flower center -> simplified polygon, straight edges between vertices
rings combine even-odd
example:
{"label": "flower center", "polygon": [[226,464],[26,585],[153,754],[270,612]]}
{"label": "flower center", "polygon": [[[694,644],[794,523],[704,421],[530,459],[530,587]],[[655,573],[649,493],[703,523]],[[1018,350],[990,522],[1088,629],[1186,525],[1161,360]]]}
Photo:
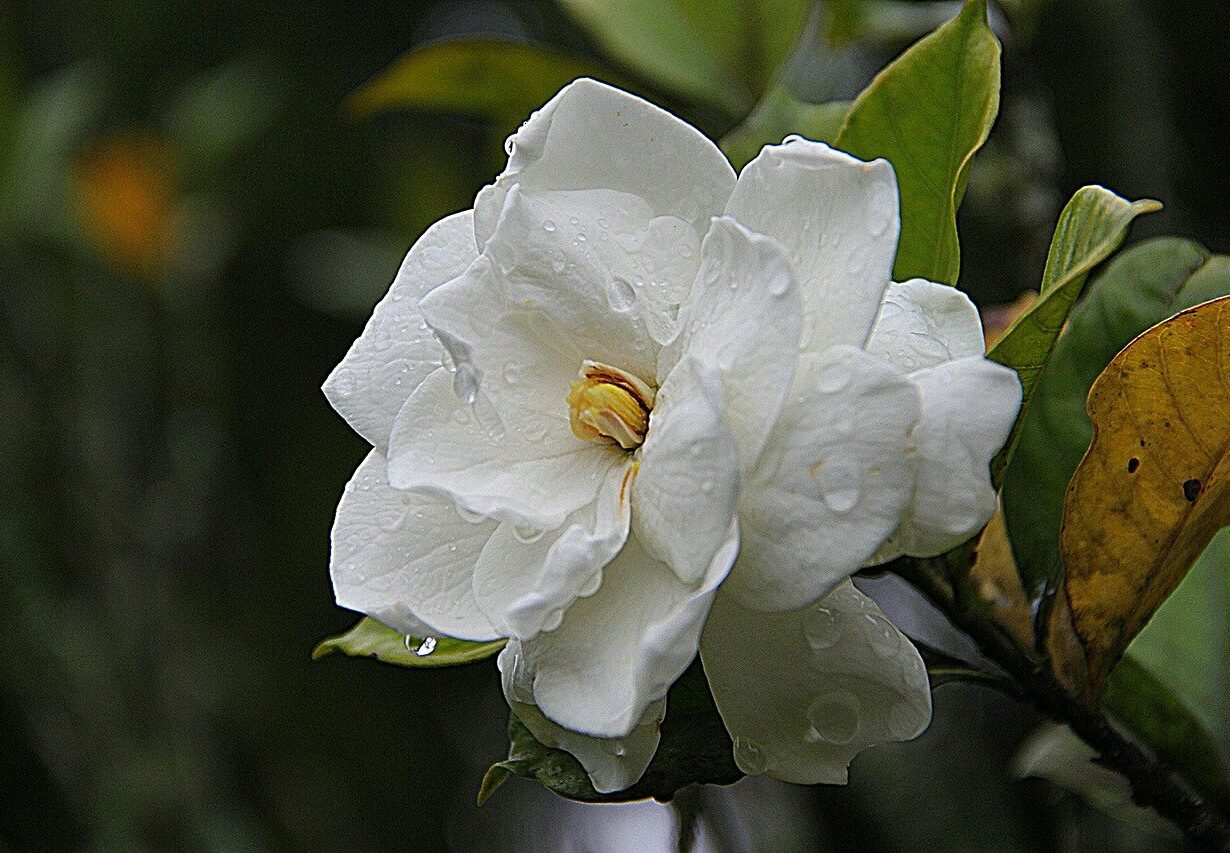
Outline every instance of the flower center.
{"label": "flower center", "polygon": [[573,382],[566,400],[570,408],[570,423],[572,431],[578,438],[602,443],[617,444],[627,451],[640,446],[644,441],[655,396],[653,388],[629,373],[602,363],[586,360],[582,364],[578,379]]}

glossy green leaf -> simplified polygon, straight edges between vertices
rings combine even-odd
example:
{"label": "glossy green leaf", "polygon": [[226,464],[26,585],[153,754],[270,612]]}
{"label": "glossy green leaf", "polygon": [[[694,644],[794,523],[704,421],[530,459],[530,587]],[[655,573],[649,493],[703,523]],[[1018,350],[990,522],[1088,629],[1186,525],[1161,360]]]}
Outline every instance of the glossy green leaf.
{"label": "glossy green leaf", "polygon": [[412,668],[428,668],[454,666],[488,658],[501,650],[507,641],[473,642],[444,637],[424,638],[407,637],[370,617],[364,617],[354,627],[344,634],[324,640],[315,647],[312,653],[313,661],[336,651],[348,656],[373,658],[384,662]]}
{"label": "glossy green leaf", "polygon": [[1010,542],[1027,592],[1036,600],[1054,586],[1059,572],[1059,536],[1065,490],[1092,437],[1092,426],[1085,410],[1085,400],[1095,379],[1122,348],[1143,331],[1180,311],[1213,298],[1230,294],[1230,257],[1212,256],[1195,242],[1165,237],[1134,246],[1114,259],[1089,288],[1088,297],[1071,312],[1066,332],[1059,338],[1034,387],[1030,404],[1019,421],[1014,455],[1004,473],[1002,496]]}
{"label": "glossy green leaf", "polygon": [[1147,668],[1131,657],[1124,657],[1112,673],[1102,700],[1103,707],[1156,752],[1163,761],[1175,768],[1204,795],[1223,805],[1230,803],[1225,772],[1217,746],[1199,720],[1176,694]]}
{"label": "glossy green leaf", "polygon": [[1047,362],[1091,271],[1114,253],[1124,241],[1132,221],[1139,215],[1160,210],[1160,203],[1150,200],[1130,202],[1099,186],[1086,186],[1077,191],[1061,213],[1052,240],[1037,301],[991,348],[988,357],[1015,370],[1021,382],[1023,394],[1021,413],[1005,447],[992,466],[996,482],[1015,451],[1020,425],[1031,407],[1038,375]]}
{"label": "glossy green leaf", "polygon": [[392,109],[413,109],[471,115],[502,124],[517,124],[554,95],[562,86],[579,77],[594,77],[615,83],[619,80],[596,64],[546,47],[490,38],[468,38],[438,42],[410,51],[354,92],[347,104],[353,113],[364,116]]}
{"label": "glossy green leaf", "polygon": [[973,156],[986,140],[998,110],[1000,78],[1000,45],[987,24],[986,0],[968,0],[959,15],[907,50],[877,76],[855,102],[837,138],[836,147],[868,160],[881,156],[891,161],[900,187],[902,227],[894,274],[897,280],[919,277],[955,285],[961,263],[955,216],[963,196]]}
{"label": "glossy green leaf", "polygon": [[662,801],[670,800],[677,789],[696,783],[731,784],[742,776],[734,762],[731,741],[714,703],[701,664],[696,660],[672,687],[667,698],[667,715],[663,722],[658,750],[642,778],[632,787],[620,792],[601,794],[594,790],[585,771],[571,754],[541,744],[512,712],[508,728],[510,747],[508,758],[493,765],[484,777],[478,796],[480,805],[512,774],[537,781],[560,796],[587,802],[624,802],[652,797]]}
{"label": "glossy green leaf", "polygon": [[808,2],[802,0],[570,0],[560,2],[610,56],[653,81],[685,97],[709,103],[737,116],[746,113],[771,83],[778,67],[789,55],[806,21]]}
{"label": "glossy green leaf", "polygon": [[840,101],[821,104],[811,104],[800,101],[783,88],[776,87],[767,93],[747,119],[722,139],[720,145],[736,169],[740,169],[758,154],[765,145],[780,143],[787,135],[796,134],[811,140],[832,143],[850,108],[850,102]]}

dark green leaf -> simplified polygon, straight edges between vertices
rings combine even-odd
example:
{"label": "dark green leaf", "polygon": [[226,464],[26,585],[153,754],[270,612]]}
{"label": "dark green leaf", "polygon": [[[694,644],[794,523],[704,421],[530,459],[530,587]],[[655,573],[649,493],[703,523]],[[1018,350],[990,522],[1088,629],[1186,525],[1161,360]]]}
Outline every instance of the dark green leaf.
{"label": "dark green leaf", "polygon": [[316,646],[312,653],[313,660],[317,660],[335,651],[354,657],[366,657],[397,665],[414,668],[428,668],[454,666],[488,658],[501,650],[507,641],[472,642],[444,637],[428,638],[407,637],[370,617],[364,617],[349,631],[344,634],[324,640]]}
{"label": "dark green leaf", "polygon": [[571,80],[588,76],[618,82],[609,72],[593,63],[546,47],[490,38],[467,38],[440,42],[410,51],[361,87],[350,97],[349,108],[356,114],[363,116],[392,109],[413,109],[470,115],[507,125],[518,124]]}
{"label": "dark green leaf", "polygon": [[676,790],[694,783],[731,784],[742,776],[734,762],[731,741],[714,703],[701,664],[696,660],[672,687],[667,698],[667,714],[661,729],[661,739],[657,752],[642,778],[632,788],[609,794],[600,794],[594,790],[584,769],[569,753],[540,744],[515,715],[510,713],[509,728],[510,749],[508,758],[492,766],[484,777],[478,797],[480,804],[511,774],[537,781],[560,796],[587,802],[624,802],[652,797],[662,801],[670,800]]}
{"label": "dark green leaf", "polygon": [[1017,371],[1023,390],[1021,414],[1005,447],[992,466],[994,480],[998,483],[1004,467],[1013,455],[1022,419],[1030,410],[1038,375],[1050,357],[1062,329],[1091,271],[1117,250],[1136,216],[1158,210],[1162,205],[1152,200],[1129,202],[1100,186],[1086,186],[1077,191],[1061,213],[1052,240],[1037,302],[1019,318],[989,351],[988,357]]}
{"label": "dark green leaf", "polygon": [[737,170],[756,156],[764,145],[780,143],[789,134],[798,134],[811,140],[832,143],[850,107],[850,102],[841,101],[819,104],[811,104],[800,101],[782,87],[771,89],[744,122],[722,139],[720,145]]}
{"label": "dark green leaf", "polygon": [[896,170],[901,196],[902,229],[894,273],[897,280],[919,277],[955,285],[961,263],[955,216],[965,189],[972,157],[986,140],[998,110],[1000,77],[1000,46],[987,23],[986,0],[968,0],[959,15],[907,50],[877,76],[855,102],[837,138],[837,147],[866,160],[886,157]]}
{"label": "dark green leaf", "polygon": [[1026,591],[1036,599],[1055,587],[1059,570],[1059,534],[1066,488],[1092,437],[1092,427],[1085,411],[1085,400],[1095,379],[1123,347],[1140,333],[1177,312],[1213,298],[1230,294],[1230,258],[1209,255],[1202,247],[1188,240],[1165,238],[1141,243],[1116,257],[1090,287],[1088,296],[1071,314],[1067,331],[1060,337],[1035,386],[1031,404],[1020,419],[1015,453],[1005,472],[1002,497],[1009,536]]}
{"label": "dark green leaf", "polygon": [[1178,769],[1201,793],[1223,806],[1230,804],[1227,780],[1218,749],[1199,720],[1171,690],[1145,667],[1131,657],[1124,657],[1116,667],[1112,674],[1102,701],[1104,707],[1138,737],[1145,742],[1169,765]]}

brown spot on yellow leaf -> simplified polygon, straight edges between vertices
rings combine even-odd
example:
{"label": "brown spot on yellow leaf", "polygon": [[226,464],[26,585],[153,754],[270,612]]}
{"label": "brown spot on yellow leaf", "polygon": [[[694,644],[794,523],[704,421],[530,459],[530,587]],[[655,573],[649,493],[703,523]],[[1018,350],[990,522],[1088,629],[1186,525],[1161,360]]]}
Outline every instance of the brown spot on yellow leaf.
{"label": "brown spot on yellow leaf", "polygon": [[1191,308],[1141,334],[1115,358],[1093,385],[1086,404],[1095,429],[1093,442],[1073,477],[1066,498],[1061,543],[1072,622],[1084,647],[1091,699],[1095,699],[1124,650],[1182,578],[1217,530],[1230,522],[1230,362],[1230,296]]}

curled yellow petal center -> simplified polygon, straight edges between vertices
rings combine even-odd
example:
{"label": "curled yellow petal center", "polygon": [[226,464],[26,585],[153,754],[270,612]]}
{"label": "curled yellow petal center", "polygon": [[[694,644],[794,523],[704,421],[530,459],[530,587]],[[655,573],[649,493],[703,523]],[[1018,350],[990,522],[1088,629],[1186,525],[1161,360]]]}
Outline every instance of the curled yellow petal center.
{"label": "curled yellow petal center", "polygon": [[578,438],[604,443],[617,444],[626,451],[640,446],[644,441],[655,396],[654,390],[640,379],[622,370],[600,363],[586,360],[566,399],[570,409],[570,423],[572,431]]}

